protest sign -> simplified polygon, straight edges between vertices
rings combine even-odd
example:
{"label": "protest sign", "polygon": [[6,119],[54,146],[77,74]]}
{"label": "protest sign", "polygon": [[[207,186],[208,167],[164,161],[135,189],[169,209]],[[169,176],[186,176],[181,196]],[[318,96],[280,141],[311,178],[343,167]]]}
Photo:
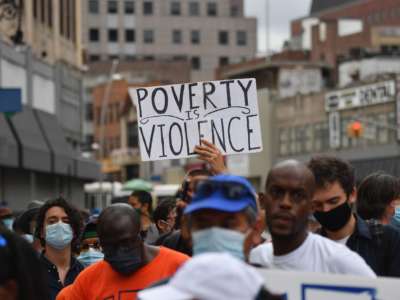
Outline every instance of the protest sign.
{"label": "protest sign", "polygon": [[233,80],[214,81],[129,89],[129,93],[137,111],[138,119],[139,141],[142,161],[173,159],[195,156],[193,151],[195,146],[200,144],[200,139],[206,139],[213,143],[225,154],[253,153],[262,151],[262,143],[258,108],[256,83],[255,79],[231,79]]}
{"label": "protest sign", "polygon": [[382,300],[395,300],[399,298],[398,293],[398,287],[400,283],[399,279],[380,277],[377,279],[362,277],[343,275],[335,275],[316,273],[272,270],[258,269],[265,279],[265,285],[270,292],[285,295],[287,300]]}

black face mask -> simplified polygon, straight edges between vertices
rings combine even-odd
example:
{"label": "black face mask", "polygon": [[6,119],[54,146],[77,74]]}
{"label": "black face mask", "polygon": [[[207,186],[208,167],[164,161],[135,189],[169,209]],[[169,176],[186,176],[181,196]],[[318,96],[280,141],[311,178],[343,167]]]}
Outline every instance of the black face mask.
{"label": "black face mask", "polygon": [[136,247],[128,250],[123,250],[119,249],[115,251],[108,251],[104,248],[104,260],[109,263],[114,270],[119,273],[125,276],[131,275],[143,266],[142,252],[140,247]]}
{"label": "black face mask", "polygon": [[329,231],[338,231],[346,225],[350,218],[352,213],[350,205],[346,202],[341,205],[327,212],[323,212],[315,211],[314,216],[317,220],[323,227]]}

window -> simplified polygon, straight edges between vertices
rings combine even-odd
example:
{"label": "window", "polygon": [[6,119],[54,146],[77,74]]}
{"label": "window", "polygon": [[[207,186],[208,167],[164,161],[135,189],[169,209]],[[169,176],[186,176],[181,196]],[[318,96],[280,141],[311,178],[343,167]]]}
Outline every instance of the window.
{"label": "window", "polygon": [[86,103],[85,106],[85,120],[88,121],[93,121],[93,107],[92,103]]}
{"label": "window", "polygon": [[51,27],[53,26],[53,2],[51,1],[50,0],[47,4],[47,18],[48,26]]}
{"label": "window", "polygon": [[88,7],[89,13],[94,14],[98,14],[99,12],[99,4],[98,0],[89,0],[89,9]]}
{"label": "window", "polygon": [[145,44],[149,44],[154,43],[154,31],[152,30],[144,30],[143,35],[143,41]]}
{"label": "window", "polygon": [[247,44],[247,32],[245,31],[237,31],[236,35],[237,39],[237,45],[240,46],[246,46]]}
{"label": "window", "polygon": [[207,5],[207,15],[210,16],[217,16],[217,3],[215,2],[208,2]]}
{"label": "window", "polygon": [[197,57],[192,57],[191,61],[192,69],[195,70],[200,70],[201,68],[201,64],[200,57],[199,57],[195,56]]}
{"label": "window", "polygon": [[135,42],[135,30],[133,29],[126,29],[125,32],[125,38],[126,42]]}
{"label": "window", "polygon": [[124,10],[125,14],[134,14],[135,9],[134,4],[135,4],[134,1],[125,1],[124,6]]}
{"label": "window", "polygon": [[220,57],[219,60],[219,66],[224,66],[229,64],[229,57],[225,57],[224,55],[224,57]]}
{"label": "window", "polygon": [[219,31],[218,40],[219,38],[219,44],[222,45],[228,45],[229,43],[229,35],[228,31]]}
{"label": "window", "polygon": [[170,14],[176,16],[182,15],[181,14],[181,9],[180,2],[178,1],[175,1],[171,2],[170,10]]}
{"label": "window", "polygon": [[118,30],[116,29],[109,29],[108,32],[108,40],[111,42],[117,42],[118,40]]}
{"label": "window", "polygon": [[100,60],[100,56],[98,55],[93,54],[89,56],[89,61],[92,62],[96,62]]}
{"label": "window", "polygon": [[137,122],[128,122],[127,126],[128,144],[128,148],[137,148],[138,146],[138,126]]}
{"label": "window", "polygon": [[194,44],[200,44],[200,31],[198,30],[192,30],[191,33],[191,43]]}
{"label": "window", "polygon": [[154,61],[154,56],[150,55],[146,56],[145,56],[142,58],[146,61]]}
{"label": "window", "polygon": [[131,62],[136,60],[136,56],[132,55],[126,55],[125,58],[126,61],[131,61]]}
{"label": "window", "polygon": [[109,60],[112,61],[120,59],[119,58],[119,56],[117,55],[109,55]]}
{"label": "window", "polygon": [[89,33],[89,40],[92,42],[98,42],[99,40],[99,29],[95,28],[90,28]]}
{"label": "window", "polygon": [[172,35],[172,42],[175,44],[181,44],[182,42],[182,34],[181,30],[173,30]]}
{"label": "window", "polygon": [[110,14],[114,14],[118,13],[118,2],[113,0],[114,1],[110,0],[108,2],[108,13]]}
{"label": "window", "polygon": [[152,15],[153,13],[153,3],[149,1],[145,1],[143,4],[143,14],[146,15]]}
{"label": "window", "polygon": [[200,14],[200,7],[198,2],[189,2],[189,15],[192,16],[199,16]]}
{"label": "window", "polygon": [[231,17],[238,17],[239,15],[239,7],[236,5],[231,5],[231,12],[230,10]]}

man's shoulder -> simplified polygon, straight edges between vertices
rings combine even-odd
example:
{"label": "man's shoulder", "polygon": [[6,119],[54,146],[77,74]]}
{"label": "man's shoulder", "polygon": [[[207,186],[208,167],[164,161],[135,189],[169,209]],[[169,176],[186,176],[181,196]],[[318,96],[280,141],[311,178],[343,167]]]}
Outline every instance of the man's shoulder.
{"label": "man's shoulder", "polygon": [[249,257],[249,262],[254,265],[267,266],[271,263],[272,258],[273,254],[273,250],[272,243],[270,242],[266,242],[251,250]]}
{"label": "man's shoulder", "polygon": [[104,272],[112,268],[103,260],[101,260],[87,267],[83,270],[82,270],[78,276],[77,280],[90,280],[94,277],[97,277],[101,275],[99,274],[104,274]]}
{"label": "man's shoulder", "polygon": [[166,259],[170,260],[168,261],[183,262],[189,259],[189,256],[180,252],[176,251],[166,247],[160,246],[160,250],[159,255]]}

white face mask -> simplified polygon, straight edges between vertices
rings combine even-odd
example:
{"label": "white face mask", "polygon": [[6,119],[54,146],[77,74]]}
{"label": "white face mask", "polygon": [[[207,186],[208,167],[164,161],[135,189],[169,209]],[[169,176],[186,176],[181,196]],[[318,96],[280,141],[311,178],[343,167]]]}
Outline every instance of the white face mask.
{"label": "white face mask", "polygon": [[48,244],[52,247],[59,250],[65,249],[71,242],[73,238],[73,231],[70,225],[66,223],[60,222],[57,223],[49,225],[46,226],[46,235],[45,239],[47,244]]}

